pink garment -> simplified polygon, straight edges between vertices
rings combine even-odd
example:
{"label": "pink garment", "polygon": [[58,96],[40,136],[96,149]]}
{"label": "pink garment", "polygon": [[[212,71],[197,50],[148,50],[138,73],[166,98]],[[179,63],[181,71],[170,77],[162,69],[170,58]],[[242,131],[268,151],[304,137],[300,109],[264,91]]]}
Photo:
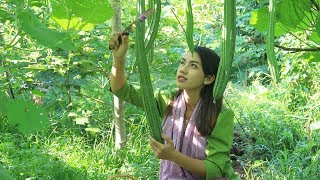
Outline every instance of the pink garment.
{"label": "pink garment", "polygon": [[[184,133],[184,115],[186,110],[186,106],[183,93],[181,93],[173,105],[172,114],[166,117],[162,128],[163,133],[170,137],[173,141],[175,148],[182,153],[190,157],[197,159],[204,160],[206,157],[205,151],[207,144],[206,138],[201,136],[196,127],[195,122],[195,113],[193,113]],[[160,167],[160,173],[159,180],[175,180],[184,179],[188,180],[201,179],[205,179],[205,177],[197,176],[192,174],[188,171],[184,169],[177,164],[171,161],[165,160],[161,160]],[[194,111],[196,112],[199,104],[199,102]]]}

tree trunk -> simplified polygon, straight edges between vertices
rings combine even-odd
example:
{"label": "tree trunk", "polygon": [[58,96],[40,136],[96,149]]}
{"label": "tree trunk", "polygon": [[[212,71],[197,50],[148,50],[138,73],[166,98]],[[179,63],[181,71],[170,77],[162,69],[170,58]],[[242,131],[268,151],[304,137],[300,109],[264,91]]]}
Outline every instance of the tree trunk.
{"label": "tree trunk", "polygon": [[[126,143],[126,128],[124,118],[124,105],[123,107],[124,102],[118,98],[119,97],[114,96],[114,103],[115,131],[115,147],[116,149],[120,149],[124,147]],[[120,0],[111,0],[111,4],[113,8],[114,12],[114,16],[112,18],[112,33],[120,32],[122,30],[121,15],[121,9]]]}

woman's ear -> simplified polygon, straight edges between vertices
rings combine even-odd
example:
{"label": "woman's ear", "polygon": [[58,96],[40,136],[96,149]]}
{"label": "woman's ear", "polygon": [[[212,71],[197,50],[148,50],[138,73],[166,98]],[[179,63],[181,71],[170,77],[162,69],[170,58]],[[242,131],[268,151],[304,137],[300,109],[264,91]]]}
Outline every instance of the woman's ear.
{"label": "woman's ear", "polygon": [[204,85],[207,85],[212,83],[215,79],[215,75],[207,75],[209,76],[205,77]]}

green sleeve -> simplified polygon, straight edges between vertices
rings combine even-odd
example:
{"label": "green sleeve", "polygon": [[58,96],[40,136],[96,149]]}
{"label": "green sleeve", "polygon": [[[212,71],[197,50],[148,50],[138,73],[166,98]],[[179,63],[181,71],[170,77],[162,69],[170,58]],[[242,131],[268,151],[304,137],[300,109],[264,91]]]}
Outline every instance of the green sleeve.
{"label": "green sleeve", "polygon": [[207,143],[208,141],[206,152],[205,166],[206,170],[206,179],[216,179],[225,175],[229,177],[233,177],[233,168],[232,168],[229,155],[233,140],[234,123],[233,121],[234,117],[234,113],[228,109],[223,109],[220,113],[215,126],[210,136],[207,137]]}
{"label": "green sleeve", "polygon": [[[142,97],[142,92],[140,89],[140,87],[132,85],[126,82],[120,89],[112,93],[120,99],[138,107],[143,108],[143,101],[141,97]],[[170,98],[172,93],[171,92],[157,91],[154,94],[155,100],[156,98],[157,105],[161,115],[163,116],[165,112],[166,108],[170,101]]]}

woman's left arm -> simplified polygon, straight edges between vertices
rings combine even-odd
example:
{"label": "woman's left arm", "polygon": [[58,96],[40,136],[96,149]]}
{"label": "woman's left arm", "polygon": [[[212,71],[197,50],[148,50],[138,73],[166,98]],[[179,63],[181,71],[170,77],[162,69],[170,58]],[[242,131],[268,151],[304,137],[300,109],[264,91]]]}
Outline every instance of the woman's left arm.
{"label": "woman's left arm", "polygon": [[178,151],[174,148],[173,141],[167,136],[163,134],[162,136],[165,141],[167,142],[166,144],[162,144],[157,141],[151,137],[149,135],[150,143],[151,147],[154,153],[157,157],[159,159],[169,160],[176,163],[177,164],[186,170],[187,170],[192,173],[199,176],[206,176],[206,171],[205,167],[204,160],[200,160],[192,158]]}

